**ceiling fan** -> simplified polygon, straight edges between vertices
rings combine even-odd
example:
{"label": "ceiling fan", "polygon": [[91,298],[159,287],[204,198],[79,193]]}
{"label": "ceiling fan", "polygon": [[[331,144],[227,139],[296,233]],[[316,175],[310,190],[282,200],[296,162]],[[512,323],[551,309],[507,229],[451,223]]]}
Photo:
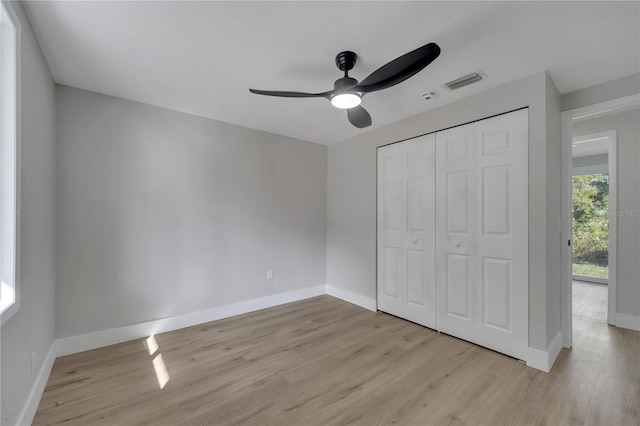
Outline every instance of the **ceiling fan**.
{"label": "ceiling fan", "polygon": [[439,46],[434,43],[429,43],[397,58],[379,68],[361,82],[349,76],[348,72],[354,67],[358,56],[352,51],[341,51],[336,57],[335,61],[338,68],[344,72],[344,77],[340,78],[334,82],[334,90],[318,93],[312,93],[285,91],[273,91],[249,89],[251,93],[270,96],[300,98],[322,97],[330,100],[334,107],[346,110],[349,121],[358,128],[364,128],[370,126],[372,122],[371,117],[367,111],[360,105],[362,98],[365,94],[388,88],[400,83],[416,74],[438,57],[441,51]]}

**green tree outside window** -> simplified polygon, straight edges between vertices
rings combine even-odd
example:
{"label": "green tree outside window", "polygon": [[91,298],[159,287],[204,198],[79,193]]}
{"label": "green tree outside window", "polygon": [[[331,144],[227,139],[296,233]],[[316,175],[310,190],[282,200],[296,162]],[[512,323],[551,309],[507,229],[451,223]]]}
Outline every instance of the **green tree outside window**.
{"label": "green tree outside window", "polygon": [[573,262],[573,274],[603,278],[608,278],[608,226],[609,204],[609,174],[592,174],[573,177],[572,192],[573,215],[572,222],[573,236],[572,240]]}

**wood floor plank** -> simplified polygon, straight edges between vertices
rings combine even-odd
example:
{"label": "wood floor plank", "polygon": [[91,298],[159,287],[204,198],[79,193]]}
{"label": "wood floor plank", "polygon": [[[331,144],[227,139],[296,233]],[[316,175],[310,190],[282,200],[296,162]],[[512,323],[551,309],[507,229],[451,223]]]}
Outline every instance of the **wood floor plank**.
{"label": "wood floor plank", "polygon": [[[580,307],[574,321],[574,349],[563,349],[549,375],[529,368],[517,360],[383,313],[373,313],[328,296],[323,296],[155,336],[159,348],[151,354],[144,338],[57,359],[34,419],[34,425],[386,425],[456,425],[539,424],[638,425],[640,421],[640,333],[608,326],[602,318],[601,305]],[[170,377],[162,389],[153,363],[160,354]],[[577,293],[587,294],[595,288],[580,288]]]}

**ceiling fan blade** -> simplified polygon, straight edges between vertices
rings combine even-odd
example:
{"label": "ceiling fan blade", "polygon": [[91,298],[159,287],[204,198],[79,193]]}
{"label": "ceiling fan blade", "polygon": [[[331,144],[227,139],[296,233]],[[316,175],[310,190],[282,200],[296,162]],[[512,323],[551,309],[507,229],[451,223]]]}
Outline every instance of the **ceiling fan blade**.
{"label": "ceiling fan blade", "polygon": [[330,99],[330,95],[335,91],[331,91],[320,93],[292,92],[293,91],[272,91],[253,89],[249,89],[250,92],[255,94],[271,96],[282,97],[301,98],[318,97],[322,97]]}
{"label": "ceiling fan blade", "polygon": [[364,128],[369,126],[373,123],[370,115],[362,106],[358,106],[353,108],[345,110],[347,111],[349,121],[356,127],[360,128]]}
{"label": "ceiling fan blade", "polygon": [[373,92],[391,87],[411,77],[423,69],[439,56],[441,49],[436,43],[430,43],[397,58],[376,70],[352,89],[362,93]]}

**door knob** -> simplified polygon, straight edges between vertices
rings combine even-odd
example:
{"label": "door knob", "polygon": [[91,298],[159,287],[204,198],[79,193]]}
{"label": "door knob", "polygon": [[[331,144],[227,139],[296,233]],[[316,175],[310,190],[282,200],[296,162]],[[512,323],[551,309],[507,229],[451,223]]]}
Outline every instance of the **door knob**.
{"label": "door knob", "polygon": [[414,244],[417,244],[418,243],[418,239],[414,239]]}
{"label": "door knob", "polygon": [[456,247],[460,247],[461,245],[462,244],[458,242],[456,245]]}

